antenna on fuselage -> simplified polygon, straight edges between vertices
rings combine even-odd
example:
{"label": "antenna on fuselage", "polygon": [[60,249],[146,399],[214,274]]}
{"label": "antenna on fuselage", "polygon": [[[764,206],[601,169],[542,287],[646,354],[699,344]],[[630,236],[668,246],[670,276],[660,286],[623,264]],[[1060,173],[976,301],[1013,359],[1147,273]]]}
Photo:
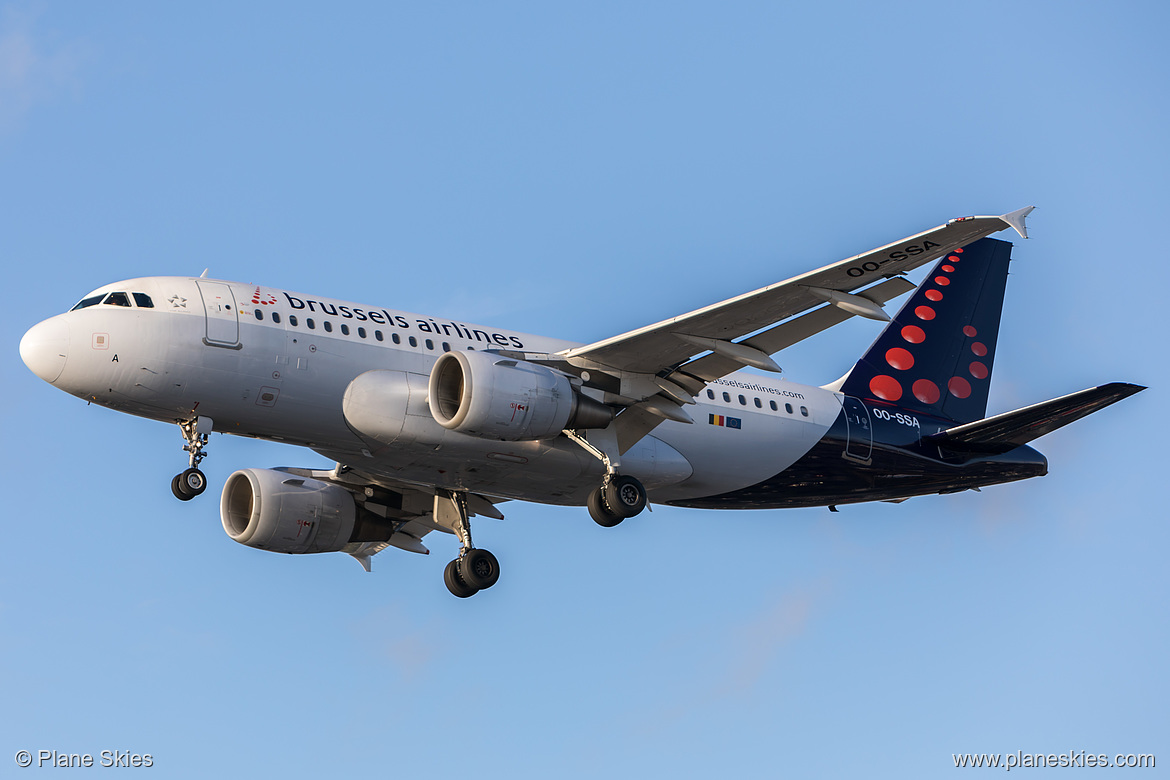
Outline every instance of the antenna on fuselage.
{"label": "antenna on fuselage", "polygon": [[205,268],[203,272],[200,274],[199,278],[207,278],[208,272],[209,272],[209,268]]}

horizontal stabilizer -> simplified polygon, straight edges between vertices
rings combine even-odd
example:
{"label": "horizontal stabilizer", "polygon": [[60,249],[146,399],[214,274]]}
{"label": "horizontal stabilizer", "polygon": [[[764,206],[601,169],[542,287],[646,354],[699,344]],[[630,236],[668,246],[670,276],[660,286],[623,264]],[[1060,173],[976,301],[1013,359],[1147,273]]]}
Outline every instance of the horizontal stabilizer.
{"label": "horizontal stabilizer", "polygon": [[1111,383],[1099,387],[1091,388],[1020,409],[951,428],[926,437],[922,440],[951,450],[994,454],[1005,453],[1147,388],[1127,383]]}

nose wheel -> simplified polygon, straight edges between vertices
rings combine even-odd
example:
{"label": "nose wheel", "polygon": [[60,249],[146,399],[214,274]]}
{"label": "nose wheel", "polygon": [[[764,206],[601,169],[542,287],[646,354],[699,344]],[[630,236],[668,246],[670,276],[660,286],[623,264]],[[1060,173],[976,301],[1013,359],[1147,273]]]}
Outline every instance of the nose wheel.
{"label": "nose wheel", "polygon": [[178,423],[186,442],[183,449],[189,453],[189,468],[174,477],[171,484],[172,493],[180,500],[188,501],[204,492],[207,486],[206,476],[199,470],[198,466],[206,454],[203,450],[206,445],[214,423],[211,418],[200,416]]}

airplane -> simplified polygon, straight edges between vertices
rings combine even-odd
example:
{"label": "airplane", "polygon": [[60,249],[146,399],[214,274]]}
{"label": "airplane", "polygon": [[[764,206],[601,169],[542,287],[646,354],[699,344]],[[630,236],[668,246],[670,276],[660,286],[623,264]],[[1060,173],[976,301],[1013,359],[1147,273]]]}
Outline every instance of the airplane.
{"label": "airplane", "polygon": [[[370,571],[371,557],[389,547],[426,555],[425,535],[438,530],[457,536],[460,552],[444,569],[444,582],[454,596],[466,598],[498,582],[500,562],[471,539],[471,517],[503,518],[499,504],[511,500],[586,507],[595,522],[609,528],[639,514],[648,504],[717,509],[759,509],[840,505],[964,491],[1044,475],[1048,462],[1028,442],[1146,388],[1118,381],[990,417],[985,416],[1012,244],[988,236],[1011,227],[1025,240],[1028,206],[1002,216],[967,216],[810,272],[637,330],[584,344],[203,276],[137,278],[99,287],[70,309],[31,327],[20,342],[20,355],[33,374],[69,394],[114,410],[179,426],[189,467],[172,480],[172,493],[185,502],[203,493],[208,482],[200,468],[212,432],[290,443],[312,449],[336,464],[333,469],[244,468],[229,475],[220,498],[220,516],[229,538],[254,548],[288,554],[346,552]],[[842,379],[818,388],[783,379],[774,354],[856,315],[886,323],[877,340]],[[934,262],[922,284],[908,282],[907,272]],[[913,292],[893,318],[883,304]]]}

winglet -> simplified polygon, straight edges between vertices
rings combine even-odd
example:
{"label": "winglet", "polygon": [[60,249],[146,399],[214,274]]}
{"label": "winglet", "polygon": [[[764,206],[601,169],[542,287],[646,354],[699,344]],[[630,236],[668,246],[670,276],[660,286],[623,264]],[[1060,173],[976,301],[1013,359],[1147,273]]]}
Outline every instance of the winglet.
{"label": "winglet", "polygon": [[1034,210],[1035,206],[1028,206],[1001,216],[1001,219],[1014,229],[1022,238],[1027,239],[1027,228],[1025,222],[1026,217]]}

